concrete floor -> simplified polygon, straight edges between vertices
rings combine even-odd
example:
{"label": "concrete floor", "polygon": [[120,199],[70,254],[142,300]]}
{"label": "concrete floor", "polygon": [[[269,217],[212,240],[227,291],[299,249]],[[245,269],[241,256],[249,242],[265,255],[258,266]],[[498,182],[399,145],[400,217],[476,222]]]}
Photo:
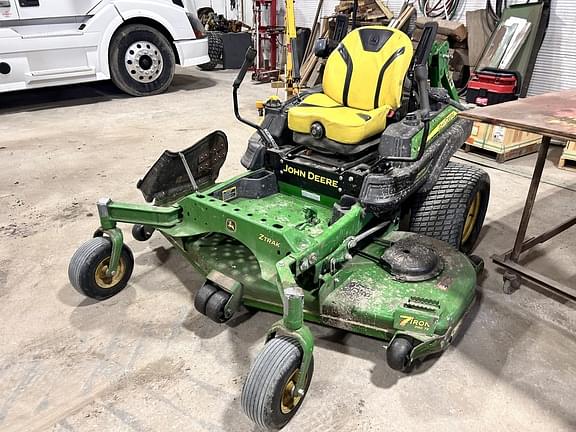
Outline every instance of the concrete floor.
{"label": "concrete floor", "polygon": [[[193,70],[178,75],[170,93],[146,99],[124,97],[108,83],[3,95],[0,107],[0,292],[0,431],[249,431],[256,430],[240,411],[239,394],[251,361],[262,346],[264,332],[278,317],[267,313],[241,316],[230,325],[216,325],[193,310],[193,296],[203,280],[159,235],[144,244],[128,239],[137,259],[131,284],[118,296],[99,304],[83,298],[70,287],[67,277],[68,260],[78,245],[90,237],[97,225],[94,202],[107,194],[117,200],[143,201],[135,184],[166,147],[177,151],[215,128],[226,129],[232,147],[221,177],[227,177],[242,171],[239,160],[251,131],[234,120],[231,105],[232,72],[205,73]],[[479,431],[572,431],[576,429],[576,307],[525,287],[512,296],[502,295],[500,274],[489,262],[479,287],[482,297],[462,340],[439,358],[428,361],[409,376],[388,369],[381,342],[312,325],[317,340],[315,377],[304,405],[286,431],[378,431],[382,430]],[[485,231],[476,253],[486,258],[510,247],[528,185],[533,156],[489,170],[493,191]],[[542,186],[530,233],[576,213],[576,174],[549,168]],[[576,285],[576,238],[574,229],[525,256],[532,266],[572,286]],[[254,116],[254,101],[271,93],[268,85],[242,87],[242,110]]]}

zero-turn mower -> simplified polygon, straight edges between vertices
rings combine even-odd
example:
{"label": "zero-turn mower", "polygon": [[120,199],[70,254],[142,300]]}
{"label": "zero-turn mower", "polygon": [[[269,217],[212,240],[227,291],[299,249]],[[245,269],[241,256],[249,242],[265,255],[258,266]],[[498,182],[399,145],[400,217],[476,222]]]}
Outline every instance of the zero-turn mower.
{"label": "zero-turn mower", "polygon": [[135,262],[117,223],[133,224],[132,234],[136,240],[145,241],[157,230],[207,279],[193,300],[196,310],[219,323],[225,323],[243,306],[282,314],[266,335],[264,348],[255,359],[242,390],[241,404],[248,417],[263,428],[278,429],[284,426],[300,407],[312,380],[314,338],[305,320],[387,341],[386,361],[394,370],[409,371],[413,362],[448,348],[475,299],[476,277],[482,266],[481,260],[469,255],[481,229],[489,199],[489,179],[484,170],[448,161],[471,133],[471,122],[458,118],[459,105],[444,88],[430,88],[428,69],[445,65],[445,57],[432,50],[437,24],[428,24],[415,53],[410,38],[400,31],[376,25],[352,30],[327,58],[321,87],[303,91],[285,102],[273,98],[266,102],[261,126],[244,119],[238,112],[237,92],[255,53],[251,48],[233,85],[234,109],[238,119],[256,129],[242,158],[246,173],[216,184],[229,147],[225,133],[217,130],[183,152],[165,152],[138,184],[148,204],[130,204],[103,199],[98,202],[100,225],[93,238],[79,248],[70,261],[69,278],[75,288],[90,298],[107,299],[126,287]]}

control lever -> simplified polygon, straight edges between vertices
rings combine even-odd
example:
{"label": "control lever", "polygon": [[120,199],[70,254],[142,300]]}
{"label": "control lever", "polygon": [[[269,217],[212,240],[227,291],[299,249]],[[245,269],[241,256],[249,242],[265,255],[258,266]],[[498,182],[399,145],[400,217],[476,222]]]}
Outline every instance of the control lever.
{"label": "control lever", "polygon": [[263,128],[257,124],[243,118],[239,113],[238,98],[238,90],[243,81],[248,70],[253,65],[257,52],[251,45],[246,52],[245,58],[241,68],[236,78],[233,83],[233,103],[234,113],[237,119],[241,122],[257,130],[258,133],[268,148],[280,148],[268,130]]}
{"label": "control lever", "polygon": [[387,156],[381,158],[376,162],[375,166],[380,167],[382,163],[389,162],[416,162],[422,158],[426,149],[430,130],[431,110],[429,97],[428,70],[428,60],[438,28],[438,22],[430,22],[425,25],[422,37],[414,55],[413,62],[411,66],[412,84],[410,100],[412,100],[413,88],[415,84],[418,88],[419,108],[420,118],[424,125],[423,130],[422,137],[418,153],[415,158],[409,157]]}
{"label": "control lever", "polygon": [[239,88],[244,79],[247,72],[249,68],[253,65],[257,52],[251,45],[246,52],[244,61],[238,74],[232,86],[236,89]]}

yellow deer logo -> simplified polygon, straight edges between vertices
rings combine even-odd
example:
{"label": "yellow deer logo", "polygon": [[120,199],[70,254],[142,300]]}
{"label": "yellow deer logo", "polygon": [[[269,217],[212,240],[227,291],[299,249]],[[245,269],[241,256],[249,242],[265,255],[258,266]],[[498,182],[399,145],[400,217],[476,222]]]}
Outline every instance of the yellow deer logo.
{"label": "yellow deer logo", "polygon": [[232,231],[230,232],[235,232],[236,230],[236,223],[235,221],[231,219],[227,219],[226,222],[226,226],[227,230]]}

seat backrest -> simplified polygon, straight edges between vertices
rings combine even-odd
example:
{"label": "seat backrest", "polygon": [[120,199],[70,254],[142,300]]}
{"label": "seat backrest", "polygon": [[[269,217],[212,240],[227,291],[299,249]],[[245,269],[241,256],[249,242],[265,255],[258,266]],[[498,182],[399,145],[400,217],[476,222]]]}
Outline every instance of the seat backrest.
{"label": "seat backrest", "polygon": [[323,92],[334,100],[343,105],[362,110],[371,110],[386,105],[394,109],[400,108],[404,81],[413,55],[413,48],[410,38],[402,31],[382,26],[369,26],[353,30],[347,35],[330,55],[326,64],[323,77]]}

